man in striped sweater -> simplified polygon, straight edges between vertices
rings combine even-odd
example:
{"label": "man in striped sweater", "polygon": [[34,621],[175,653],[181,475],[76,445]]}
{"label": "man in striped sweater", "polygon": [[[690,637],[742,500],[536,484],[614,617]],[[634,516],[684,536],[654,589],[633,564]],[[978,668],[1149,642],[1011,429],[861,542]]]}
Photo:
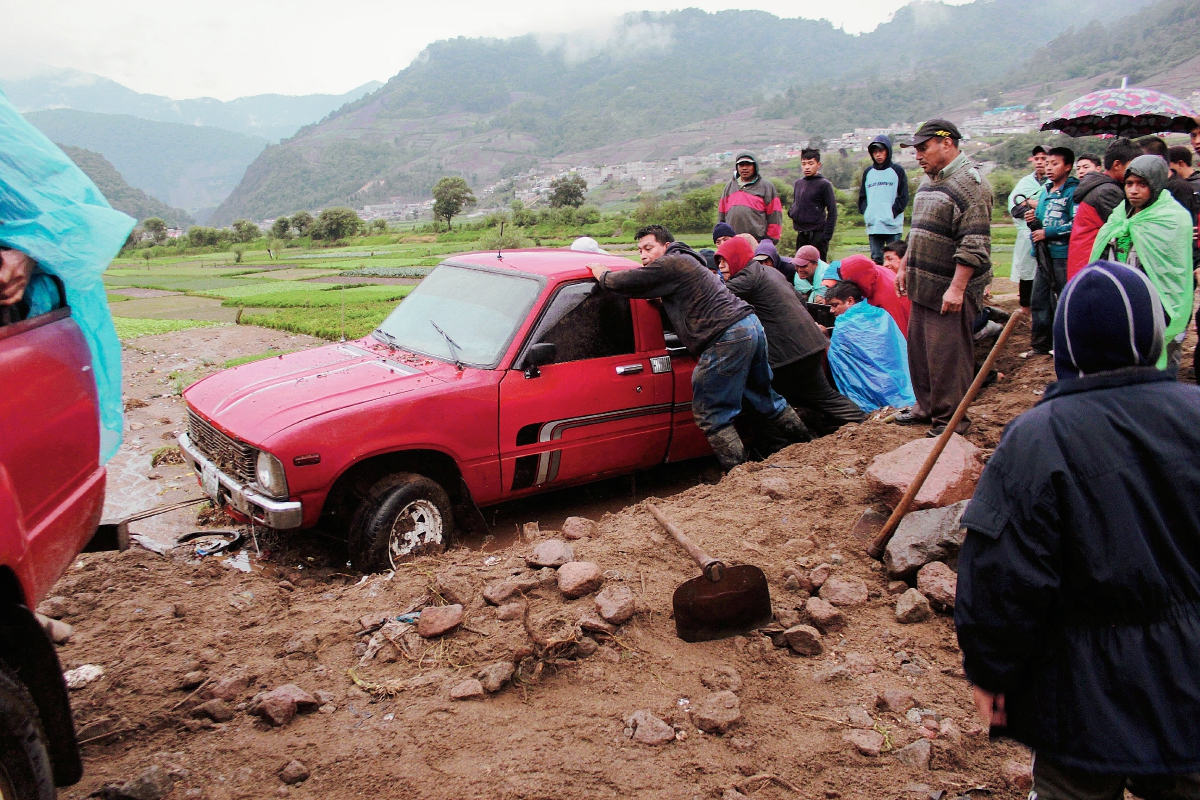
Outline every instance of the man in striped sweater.
{"label": "man in striped sweater", "polygon": [[[975,165],[958,147],[962,136],[952,122],[935,118],[922,125],[907,146],[913,146],[926,177],[915,194],[908,250],[896,278],[898,292],[913,300],[908,333],[908,359],[917,405],[895,417],[900,424],[933,423],[928,435],[940,436],[974,378],[973,323],[983,303],[983,292],[991,282],[990,237],[992,190]],[[964,434],[971,423],[965,417],[956,430]]]}
{"label": "man in striped sweater", "polygon": [[751,152],[741,152],[735,158],[735,173],[725,188],[720,199],[718,222],[731,225],[736,234],[749,233],[759,241],[769,239],[777,245],[782,232],[782,206],[774,184],[760,174],[757,160]]}

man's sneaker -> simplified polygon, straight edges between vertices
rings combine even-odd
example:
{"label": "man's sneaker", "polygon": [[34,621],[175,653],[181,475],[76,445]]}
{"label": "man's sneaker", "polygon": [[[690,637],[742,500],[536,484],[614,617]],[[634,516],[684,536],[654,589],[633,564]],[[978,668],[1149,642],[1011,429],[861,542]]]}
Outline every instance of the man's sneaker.
{"label": "man's sneaker", "polygon": [[916,415],[913,408],[909,408],[898,412],[893,416],[892,421],[900,425],[916,425],[927,424],[931,421],[929,417],[924,417]]}

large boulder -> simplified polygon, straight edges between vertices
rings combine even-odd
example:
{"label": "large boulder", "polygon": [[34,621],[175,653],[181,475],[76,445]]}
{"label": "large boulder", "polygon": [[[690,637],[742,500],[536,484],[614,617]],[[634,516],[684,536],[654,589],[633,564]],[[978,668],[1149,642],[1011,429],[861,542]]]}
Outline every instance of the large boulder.
{"label": "large boulder", "polygon": [[[972,497],[983,468],[979,448],[958,434],[953,433],[945,449],[914,499],[912,507],[916,509],[939,508]],[[865,473],[872,489],[884,495],[890,505],[896,506],[919,471],[936,443],[937,439],[921,438],[910,442],[893,451],[876,456]]]}
{"label": "large boulder", "polygon": [[966,535],[961,525],[961,518],[968,501],[964,500],[947,507],[913,512],[904,517],[884,551],[883,564],[893,579],[908,579],[914,576],[922,566],[931,562],[955,559]]}

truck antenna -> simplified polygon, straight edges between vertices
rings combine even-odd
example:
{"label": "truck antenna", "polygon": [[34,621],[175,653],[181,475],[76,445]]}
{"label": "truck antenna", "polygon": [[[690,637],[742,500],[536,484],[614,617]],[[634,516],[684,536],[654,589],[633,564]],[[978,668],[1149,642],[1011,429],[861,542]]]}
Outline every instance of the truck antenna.
{"label": "truck antenna", "polygon": [[497,259],[502,259],[502,250],[503,240],[504,224],[503,220],[500,224],[500,233],[498,246]]}

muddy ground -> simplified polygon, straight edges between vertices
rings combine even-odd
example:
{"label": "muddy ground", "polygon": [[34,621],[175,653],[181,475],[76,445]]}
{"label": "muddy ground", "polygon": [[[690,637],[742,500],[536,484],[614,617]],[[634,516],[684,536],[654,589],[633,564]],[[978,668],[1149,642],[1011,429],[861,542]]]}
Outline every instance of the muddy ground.
{"label": "muddy ground", "polygon": [[[1023,792],[1004,783],[1005,761],[1028,762],[1028,752],[1010,743],[989,743],[970,702],[950,615],[938,614],[930,622],[898,625],[886,576],[848,532],[861,511],[876,502],[863,475],[872,458],[924,433],[873,420],[740,468],[713,485],[705,463],[497,510],[496,537],[402,566],[393,574],[362,576],[347,568],[344,547],[319,534],[261,536],[247,573],[231,566],[231,559],[197,557],[192,549],[82,555],[51,593],[59,597],[75,635],[59,651],[65,669],[96,664],[105,676],[71,694],[84,748],[86,776],[65,798],[87,797],[105,784],[126,780],[157,763],[173,774],[173,797],[720,798],[732,787],[757,798],[952,798],[976,788],[975,797],[1018,798]],[[776,609],[803,606],[805,595],[785,589],[785,568],[831,564],[834,576],[861,578],[871,590],[866,604],[845,609],[846,629],[824,637],[825,653],[811,658],[779,649],[760,636],[688,645],[675,637],[670,596],[677,585],[698,573],[637,500],[654,491],[669,515],[714,555],[765,569]],[[569,513],[596,520],[597,535],[573,542],[575,558],[603,568],[607,586],[626,585],[637,597],[639,611],[615,635],[592,635],[500,692],[472,700],[452,700],[449,691],[485,665],[521,657],[533,643],[522,619],[500,620],[480,595],[488,583],[531,575],[522,557]],[[150,467],[151,454],[181,428],[184,404],[174,392],[180,376],[194,376],[241,355],[319,345],[315,340],[249,327],[218,327],[134,340],[126,350],[129,439],[113,468],[112,510],[129,510],[199,495],[194,481],[179,466]],[[1027,346],[1027,325],[1000,362],[1001,382],[983,393],[968,438],[988,453],[997,443],[1004,423],[1036,402],[1052,374],[1050,359],[1018,359]],[[363,664],[360,617],[382,611],[392,615],[443,599],[433,589],[440,575],[469,588],[464,626],[440,639],[403,638]],[[929,716],[953,722],[934,741],[929,769],[909,767],[888,752],[918,739],[917,724],[875,706],[886,688],[908,691]],[[528,591],[529,627],[540,637],[569,635],[580,616],[595,610],[592,596],[567,601],[552,582]],[[322,708],[275,729],[239,707],[257,693],[292,682],[310,693],[324,692]],[[688,708],[731,677],[713,673],[731,667],[738,679],[741,721],[726,735],[703,734],[690,722]],[[235,699],[235,716],[220,724],[191,715],[205,692],[190,694],[196,680],[243,676],[250,680]],[[655,748],[629,740],[625,720],[641,708],[677,727],[676,741]],[[133,526],[151,548],[197,527],[194,507]],[[869,724],[888,738],[879,757],[862,756],[842,737],[853,725]],[[299,759],[312,774],[306,781],[287,787],[277,773]],[[789,488],[778,500],[761,491],[764,477],[784,478]],[[518,539],[515,522],[539,522],[542,533]]]}

